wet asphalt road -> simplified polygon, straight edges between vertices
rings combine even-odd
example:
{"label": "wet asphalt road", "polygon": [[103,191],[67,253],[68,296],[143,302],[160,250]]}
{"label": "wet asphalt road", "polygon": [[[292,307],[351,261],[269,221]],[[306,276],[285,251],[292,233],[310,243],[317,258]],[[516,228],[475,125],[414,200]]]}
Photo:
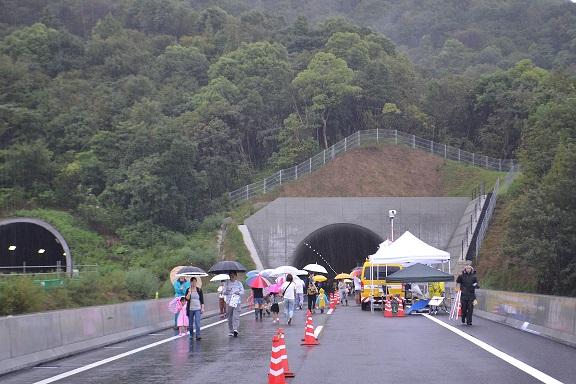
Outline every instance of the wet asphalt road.
{"label": "wet asphalt road", "polygon": [[[384,319],[380,312],[363,312],[357,306],[341,307],[332,315],[314,315],[315,326],[325,325],[320,337],[320,345],[312,347],[299,346],[304,333],[304,312],[298,311],[292,326],[284,325],[290,369],[297,375],[287,383],[410,383],[426,382],[433,383],[531,383],[541,382],[419,314],[405,318]],[[277,328],[269,318],[256,322],[251,312],[241,318],[240,338],[228,337],[226,323],[215,325],[203,330],[202,340],[191,340],[187,337],[178,338],[54,382],[61,383],[246,383],[267,383],[272,337]],[[576,383],[576,349],[537,336],[477,318],[474,327],[456,327],[478,338],[565,383]],[[173,329],[149,335],[0,377],[1,384],[36,383],[55,376],[174,336]],[[218,318],[205,319],[203,325],[217,322]],[[437,317],[447,322],[447,317]]]}

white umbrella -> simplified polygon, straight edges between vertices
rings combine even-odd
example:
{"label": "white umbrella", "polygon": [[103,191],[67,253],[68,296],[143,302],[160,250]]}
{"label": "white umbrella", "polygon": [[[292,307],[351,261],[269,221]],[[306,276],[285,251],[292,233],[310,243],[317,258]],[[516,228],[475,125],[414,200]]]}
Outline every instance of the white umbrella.
{"label": "white umbrella", "polygon": [[326,269],[322,266],[318,264],[314,263],[315,264],[310,264],[306,265],[303,269],[309,271],[317,273],[322,273],[326,274],[328,273]]}
{"label": "white umbrella", "polygon": [[281,266],[274,269],[274,271],[273,275],[278,276],[278,275],[287,274],[297,275],[297,274],[299,270],[296,268],[292,266],[290,266],[284,265],[286,266]]}
{"label": "white umbrella", "polygon": [[218,274],[210,279],[210,281],[214,282],[215,281],[220,281],[229,280],[230,278],[231,277],[227,274]]}
{"label": "white umbrella", "polygon": [[274,269],[265,269],[261,271],[260,274],[261,275],[265,277],[269,277],[274,275]]}
{"label": "white umbrella", "polygon": [[310,273],[308,271],[302,270],[298,270],[298,273],[295,275],[302,276],[306,276]]}

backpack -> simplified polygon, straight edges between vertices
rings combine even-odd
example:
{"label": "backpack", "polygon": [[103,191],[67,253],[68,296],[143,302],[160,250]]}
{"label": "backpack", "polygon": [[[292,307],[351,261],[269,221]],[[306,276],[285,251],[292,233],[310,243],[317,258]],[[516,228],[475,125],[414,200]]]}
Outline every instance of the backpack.
{"label": "backpack", "polygon": [[316,286],[313,282],[309,282],[307,289],[307,294],[310,295],[314,295],[318,294],[318,290]]}

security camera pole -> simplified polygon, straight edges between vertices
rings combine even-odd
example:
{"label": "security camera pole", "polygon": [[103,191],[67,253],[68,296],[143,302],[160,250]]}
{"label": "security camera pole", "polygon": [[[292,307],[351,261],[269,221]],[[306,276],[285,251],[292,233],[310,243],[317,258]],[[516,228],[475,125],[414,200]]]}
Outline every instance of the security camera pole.
{"label": "security camera pole", "polygon": [[389,210],[389,215],[391,226],[391,240],[393,243],[394,239],[394,219],[397,212],[396,210]]}

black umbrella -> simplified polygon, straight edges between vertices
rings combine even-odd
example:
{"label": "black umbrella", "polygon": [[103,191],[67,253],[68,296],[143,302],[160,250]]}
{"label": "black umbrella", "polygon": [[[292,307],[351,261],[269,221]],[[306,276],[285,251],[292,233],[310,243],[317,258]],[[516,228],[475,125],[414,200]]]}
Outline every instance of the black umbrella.
{"label": "black umbrella", "polygon": [[202,277],[204,276],[208,276],[208,274],[202,269],[198,267],[192,266],[186,266],[177,271],[179,272],[175,275],[180,276],[178,275],[187,276],[198,276]]}
{"label": "black umbrella", "polygon": [[220,274],[220,273],[239,272],[246,272],[247,269],[243,265],[236,261],[223,260],[225,261],[220,261],[210,268],[209,273]]}

